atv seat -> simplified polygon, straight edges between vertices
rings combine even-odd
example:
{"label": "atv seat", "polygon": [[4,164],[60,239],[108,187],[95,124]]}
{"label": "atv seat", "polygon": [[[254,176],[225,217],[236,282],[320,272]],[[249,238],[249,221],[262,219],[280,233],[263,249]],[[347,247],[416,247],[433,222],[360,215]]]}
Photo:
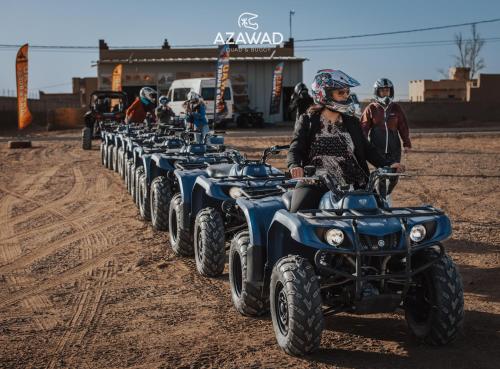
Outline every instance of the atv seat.
{"label": "atv seat", "polygon": [[225,163],[223,164],[215,164],[208,166],[207,171],[208,176],[212,178],[216,178],[227,177],[229,174],[234,164],[229,164]]}
{"label": "atv seat", "polygon": [[291,207],[291,206],[293,191],[287,191],[282,195],[282,199],[285,207],[287,211],[290,211]]}

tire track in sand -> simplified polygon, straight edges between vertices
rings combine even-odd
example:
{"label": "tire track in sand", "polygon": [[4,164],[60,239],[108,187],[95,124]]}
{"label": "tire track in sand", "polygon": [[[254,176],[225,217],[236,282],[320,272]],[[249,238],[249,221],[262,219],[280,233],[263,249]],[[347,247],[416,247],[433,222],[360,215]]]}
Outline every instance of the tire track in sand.
{"label": "tire track in sand", "polygon": [[47,367],[50,368],[55,368],[57,364],[65,360],[70,361],[78,353],[72,348],[81,346],[90,331],[96,327],[102,314],[107,294],[105,288],[107,282],[115,276],[118,269],[117,264],[115,260],[109,260],[101,267],[93,268],[90,272],[91,276],[97,278],[97,282],[93,287],[90,282],[86,282],[77,298],[77,302],[73,310],[73,314],[68,324],[65,332],[57,344],[54,350],[51,354],[52,357]]}

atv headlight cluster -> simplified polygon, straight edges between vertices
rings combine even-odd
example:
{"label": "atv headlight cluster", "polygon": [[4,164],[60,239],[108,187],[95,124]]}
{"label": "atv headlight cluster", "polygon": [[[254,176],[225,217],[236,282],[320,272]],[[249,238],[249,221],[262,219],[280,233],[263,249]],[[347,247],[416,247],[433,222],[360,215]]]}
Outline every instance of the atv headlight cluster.
{"label": "atv headlight cluster", "polygon": [[422,241],[425,237],[427,232],[425,226],[421,224],[420,224],[413,226],[410,231],[410,238],[412,241],[417,243]]}
{"label": "atv headlight cluster", "polygon": [[236,199],[242,196],[243,194],[242,190],[240,188],[236,187],[231,187],[229,191],[229,195],[231,198]]}
{"label": "atv headlight cluster", "polygon": [[344,234],[342,230],[333,228],[333,229],[328,230],[325,234],[324,238],[327,243],[332,246],[338,246],[343,243],[344,239]]}

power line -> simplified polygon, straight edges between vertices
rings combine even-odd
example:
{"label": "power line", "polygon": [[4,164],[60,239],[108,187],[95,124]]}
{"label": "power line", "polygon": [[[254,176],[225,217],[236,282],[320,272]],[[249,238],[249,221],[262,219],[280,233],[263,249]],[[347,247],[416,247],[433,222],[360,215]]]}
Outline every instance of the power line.
{"label": "power line", "polygon": [[[330,47],[324,46],[316,48],[304,48],[296,49],[302,52],[327,51],[342,51],[365,50],[390,49],[414,48],[425,47],[446,46],[451,45],[455,45],[455,41],[447,41],[449,42],[432,43],[434,42],[424,43],[412,43],[390,44],[378,46],[343,45],[331,45]],[[500,42],[500,38],[491,38],[487,42],[485,38],[485,44]]]}
{"label": "power line", "polygon": [[[387,46],[413,45],[428,44],[444,44],[455,43],[455,40],[449,39],[444,40],[433,40],[411,41],[390,42],[376,43],[361,43],[339,44],[335,44],[327,43],[329,44],[307,45],[297,46],[296,49],[307,49],[325,47],[356,47]],[[496,37],[483,38],[484,41],[493,41],[500,40],[500,36],[494,36]],[[472,39],[464,39],[465,42],[470,41]]]}
{"label": "power line", "polygon": [[316,41],[335,40],[344,39],[359,38],[389,35],[409,33],[436,30],[446,29],[487,23],[499,22],[500,18],[493,18],[495,19],[484,20],[457,24],[438,26],[411,29],[407,30],[390,31],[386,32],[373,33],[341,36],[325,37],[305,39],[299,39],[293,41],[295,42],[307,42]]}
{"label": "power line", "polygon": [[[493,19],[455,24],[412,29],[374,33],[351,35],[327,37],[304,39],[298,39],[294,40],[295,43],[306,42],[348,39],[400,34],[437,30],[461,27],[465,26],[489,23],[499,22],[500,18],[495,18]],[[63,51],[68,52],[94,52],[99,50],[99,46],[79,45],[75,46],[69,45],[38,45],[29,45],[31,50],[34,50],[59,52]],[[135,49],[139,50],[144,49],[156,49],[162,47],[159,45],[154,46],[121,46],[111,47],[110,50],[125,49]],[[200,47],[214,47],[214,45],[206,44],[193,44],[189,45],[172,45],[171,48],[184,48],[191,47],[195,48]],[[0,50],[12,49],[16,49],[22,46],[21,44],[0,44]],[[313,46],[331,46],[329,45],[310,45]],[[308,47],[307,45],[297,47]],[[372,44],[367,46],[372,46]]]}

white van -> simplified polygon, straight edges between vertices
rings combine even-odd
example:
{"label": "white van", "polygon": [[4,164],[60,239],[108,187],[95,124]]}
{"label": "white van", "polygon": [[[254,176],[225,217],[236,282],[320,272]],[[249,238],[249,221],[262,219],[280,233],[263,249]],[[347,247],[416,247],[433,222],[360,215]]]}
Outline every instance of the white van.
{"label": "white van", "polygon": [[[192,90],[198,93],[203,99],[206,105],[206,113],[208,122],[213,121],[214,113],[215,78],[194,78],[190,79],[181,79],[173,81],[168,93],[168,97],[170,101],[169,105],[177,116],[181,116],[185,114],[182,104],[186,101],[188,92]],[[224,99],[227,106],[227,111],[222,118],[222,122],[232,122],[234,117],[233,105],[234,101],[232,88],[230,79],[227,83],[224,94]]]}

